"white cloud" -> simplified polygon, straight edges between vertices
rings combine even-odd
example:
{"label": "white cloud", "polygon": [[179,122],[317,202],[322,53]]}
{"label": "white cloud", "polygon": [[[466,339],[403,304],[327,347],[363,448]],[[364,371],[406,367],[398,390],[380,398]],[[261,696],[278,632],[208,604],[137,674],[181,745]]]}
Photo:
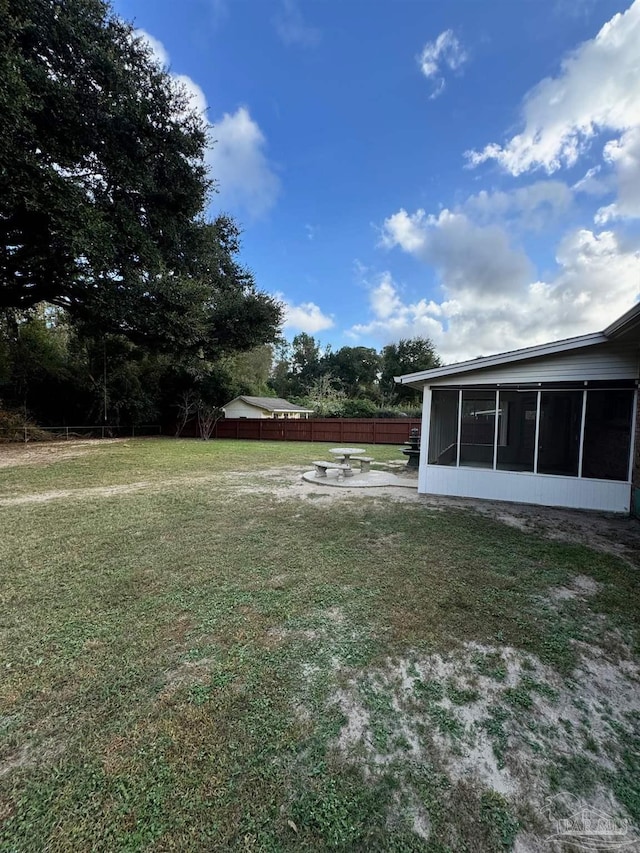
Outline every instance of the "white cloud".
{"label": "white cloud", "polygon": [[434,88],[431,94],[431,99],[435,98],[445,89],[445,80],[443,74],[445,69],[456,71],[467,61],[468,57],[460,42],[451,29],[441,33],[434,41],[426,43],[418,58],[418,63],[422,72],[426,78],[432,80],[434,84]]}
{"label": "white cloud", "polygon": [[320,41],[321,35],[320,30],[307,24],[304,20],[296,0],[282,0],[281,7],[274,20],[274,24],[278,35],[284,44],[305,47],[315,46]]}
{"label": "white cloud", "polygon": [[618,194],[616,202],[598,211],[596,215],[596,222],[602,224],[610,220],[618,218],[635,218],[640,217],[640,125],[622,134],[621,139],[609,141],[604,149],[604,160],[614,167]]}
{"label": "white cloud", "polygon": [[[388,272],[368,284],[371,319],[351,328],[353,337],[372,336],[384,344],[399,337],[428,336],[448,362],[600,330],[625,311],[640,297],[640,250],[637,236],[622,237],[608,224],[616,219],[640,218],[640,0],[636,0],[625,13],[614,16],[597,35],[565,58],[557,75],[542,81],[523,100],[521,130],[503,145],[493,143],[467,155],[472,166],[493,159],[515,177],[538,167],[550,174],[575,164],[599,134],[602,159],[571,186],[560,180],[544,180],[506,190],[477,192],[455,207],[432,214],[401,209],[385,220],[380,243],[388,249],[399,248],[424,263],[428,289],[434,278],[441,290],[434,300],[406,298],[403,289]],[[541,277],[511,234],[539,228],[575,211],[586,196],[603,199],[595,217],[596,228],[571,229],[556,245],[555,266]],[[437,83],[441,75],[436,41],[424,55],[423,72]]]}
{"label": "white cloud", "polygon": [[143,29],[136,29],[133,33],[134,38],[144,43],[151,51],[156,61],[164,68],[168,68],[169,64],[169,55],[162,42]]}
{"label": "white cloud", "polygon": [[284,329],[312,334],[331,328],[335,325],[332,317],[324,314],[318,305],[312,302],[307,302],[296,305],[290,302],[281,294],[276,294],[276,298],[284,305]]}
{"label": "white cloud", "polygon": [[[240,209],[255,218],[262,216],[274,205],[280,190],[280,182],[265,154],[266,140],[261,128],[251,116],[247,107],[241,105],[234,114],[224,113],[219,121],[212,125],[207,118],[208,103],[204,92],[188,75],[171,73],[173,80],[186,94],[189,108],[198,112],[205,120],[213,146],[206,151],[205,158],[218,187],[215,206],[219,209]],[[133,35],[148,45],[156,59],[165,69],[169,69],[170,59],[168,52],[162,43],[144,30],[138,29]],[[225,9],[221,2],[213,7],[219,11]]]}
{"label": "white cloud", "polygon": [[463,210],[472,215],[482,223],[509,220],[518,222],[523,228],[537,230],[570,209],[573,203],[573,193],[571,188],[562,181],[552,180],[541,181],[509,191],[482,191],[468,198],[462,206]]}
{"label": "white cloud", "polygon": [[585,42],[562,61],[560,72],[556,77],[544,79],[526,95],[522,110],[522,130],[502,146],[496,143],[489,144],[480,152],[467,152],[468,161],[473,165],[494,159],[514,176],[541,167],[551,174],[564,166],[573,166],[595,135],[603,130],[620,134],[640,126],[640,64],[638,60],[640,40],[640,0],[636,0],[626,12],[614,15],[601,29],[594,39]]}
{"label": "white cloud", "polygon": [[385,272],[381,277],[380,283],[371,291],[371,307],[375,316],[381,320],[387,320],[402,312],[404,306],[397,292],[390,274]]}
{"label": "white cloud", "polygon": [[397,246],[436,268],[448,293],[455,294],[472,291],[479,299],[491,294],[508,292],[514,287],[527,281],[532,272],[530,262],[525,254],[511,246],[506,231],[497,225],[479,226],[472,222],[465,213],[442,210],[438,216],[428,215],[421,209],[411,216],[403,208],[385,221],[383,229],[383,244],[389,248]]}
{"label": "white cloud", "polygon": [[354,337],[371,336],[384,343],[404,337],[428,336],[446,361],[456,361],[602,329],[631,306],[640,295],[640,252],[637,247],[623,243],[613,231],[572,230],[556,248],[556,271],[538,281],[526,255],[511,246],[505,231],[497,226],[479,227],[462,214],[443,210],[437,217],[420,210],[411,215],[402,209],[384,222],[383,245],[400,248],[436,270],[442,293],[440,301],[406,300],[389,272],[369,285],[371,321],[353,326],[349,333]]}
{"label": "white cloud", "polygon": [[403,303],[400,291],[389,272],[385,272],[380,275],[375,283],[370,285],[369,296],[370,307],[373,318],[369,323],[354,325],[348,332],[349,336],[357,339],[364,335],[374,337],[384,344],[404,338],[419,337],[430,337],[434,342],[442,339],[443,327],[442,318],[444,314],[442,305],[422,299],[414,303]]}
{"label": "white cloud", "polygon": [[217,207],[240,207],[256,218],[265,214],[274,205],[280,190],[280,181],[273,171],[265,154],[266,140],[259,126],[252,118],[247,107],[241,106],[234,114],[226,113],[213,125],[212,132],[214,144],[207,157],[214,176],[219,183],[219,192],[216,202]]}
{"label": "white cloud", "polygon": [[582,193],[596,197],[606,195],[613,189],[614,185],[610,175],[602,175],[602,167],[598,165],[587,170],[584,176],[572,186],[572,190],[576,193]]}

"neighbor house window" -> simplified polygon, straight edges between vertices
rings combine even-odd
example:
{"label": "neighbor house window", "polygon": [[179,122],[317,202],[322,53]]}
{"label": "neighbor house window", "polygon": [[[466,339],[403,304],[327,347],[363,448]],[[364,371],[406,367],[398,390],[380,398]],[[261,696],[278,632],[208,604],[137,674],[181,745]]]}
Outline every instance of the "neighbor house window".
{"label": "neighbor house window", "polygon": [[583,391],[577,390],[563,390],[559,391],[542,391],[541,398],[537,473],[571,476],[578,476],[578,471],[582,417]]}
{"label": "neighbor house window", "polygon": [[582,477],[624,481],[628,479],[634,392],[627,390],[590,390],[587,394],[582,472]]}
{"label": "neighbor house window", "polygon": [[536,420],[537,408],[537,392],[499,391],[499,432],[497,452],[497,470],[533,472],[534,468]]}
{"label": "neighbor house window", "polygon": [[460,465],[476,467],[493,467],[496,408],[496,390],[462,390],[462,407],[460,449]]}
{"label": "neighbor house window", "polygon": [[448,465],[457,465],[458,425],[458,410],[459,392],[455,390],[434,390],[432,394],[428,458],[429,464]]}

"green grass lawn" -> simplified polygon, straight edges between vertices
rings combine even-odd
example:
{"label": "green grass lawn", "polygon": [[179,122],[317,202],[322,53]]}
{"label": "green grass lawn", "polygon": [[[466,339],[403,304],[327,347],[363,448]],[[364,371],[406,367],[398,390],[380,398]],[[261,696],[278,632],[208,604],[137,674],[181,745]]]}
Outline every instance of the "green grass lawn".
{"label": "green grass lawn", "polygon": [[[92,446],[76,457],[47,457],[0,470],[0,851],[164,851],[261,850],[500,851],[542,839],[553,829],[543,800],[554,795],[561,811],[577,800],[640,824],[640,727],[637,572],[621,560],[583,546],[541,539],[472,512],[383,495],[337,493],[331,497],[298,479],[310,460],[326,457],[327,447],[300,443],[139,439]],[[402,457],[396,447],[366,447],[379,462]]]}

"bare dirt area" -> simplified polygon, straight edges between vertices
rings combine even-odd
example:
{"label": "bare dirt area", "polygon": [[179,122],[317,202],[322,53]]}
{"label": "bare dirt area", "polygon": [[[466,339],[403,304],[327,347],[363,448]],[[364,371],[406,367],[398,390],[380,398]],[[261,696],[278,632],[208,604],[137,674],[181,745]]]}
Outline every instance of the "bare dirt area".
{"label": "bare dirt area", "polygon": [[127,444],[127,439],[108,439],[86,439],[63,441],[54,441],[47,443],[32,443],[0,444],[0,469],[19,466],[50,464],[54,462],[80,457],[95,452],[98,447],[116,443]]}
{"label": "bare dirt area", "polygon": [[55,490],[30,494],[11,498],[0,498],[0,506],[9,506],[44,503],[62,499],[76,499],[107,498],[130,493],[150,488],[153,484],[145,481],[104,487],[96,487],[61,490]]}
{"label": "bare dirt area", "polygon": [[[405,801],[419,803],[420,795],[408,767],[429,766],[449,780],[443,802],[454,811],[471,790],[493,792],[536,818],[527,833],[513,828],[514,849],[522,853],[566,850],[564,845],[553,840],[554,829],[577,809],[605,815],[624,826],[629,817],[609,780],[616,778],[624,753],[627,734],[632,729],[640,681],[640,670],[631,660],[615,665],[599,657],[599,649],[591,649],[567,681],[532,655],[526,655],[512,648],[466,643],[450,655],[413,656],[387,661],[380,667],[356,674],[346,670],[341,686],[330,696],[329,703],[337,707],[345,721],[332,747],[341,760],[357,766],[369,780],[390,769],[397,773]],[[588,756],[595,783],[578,797],[568,789],[555,797],[551,779],[561,778],[566,788],[576,772],[585,772],[577,756]],[[430,835],[428,822],[416,820],[413,830],[426,840]],[[630,830],[625,840],[634,847],[640,837]]]}
{"label": "bare dirt area", "polygon": [[[316,499],[324,503],[333,503],[347,498],[362,497],[371,497],[404,502],[420,503],[434,511],[445,511],[450,508],[472,511],[519,530],[553,540],[586,545],[599,551],[618,556],[634,567],[640,567],[640,520],[626,516],[575,510],[464,498],[455,498],[425,495],[409,489],[384,487],[363,490],[344,487],[340,489],[318,483],[303,483],[304,489],[298,491],[306,498]],[[412,476],[405,474],[405,479]]]}
{"label": "bare dirt area", "polygon": [[640,567],[640,521],[628,516],[558,508],[504,503],[467,499],[422,497],[427,503],[445,508],[449,506],[468,508],[502,523],[529,533],[558,541],[583,544],[596,550],[618,556],[634,567]]}

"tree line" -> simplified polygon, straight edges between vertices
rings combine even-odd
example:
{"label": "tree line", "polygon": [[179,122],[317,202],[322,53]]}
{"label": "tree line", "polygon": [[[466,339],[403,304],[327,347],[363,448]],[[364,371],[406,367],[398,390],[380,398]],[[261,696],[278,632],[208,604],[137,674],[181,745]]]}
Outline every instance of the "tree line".
{"label": "tree line", "polygon": [[320,416],[363,417],[415,413],[421,404],[419,394],[409,387],[396,384],[393,377],[438,366],[441,362],[431,341],[425,338],[402,339],[397,343],[388,344],[379,352],[373,348],[361,346],[346,346],[334,351],[306,333],[300,333],[290,343],[284,342],[277,350],[269,386],[278,395],[312,408]]}
{"label": "tree line", "polygon": [[391,375],[438,363],[430,342],[402,342],[382,350],[344,347],[334,353],[307,335],[298,335],[290,345],[281,339],[282,304],[258,287],[251,272],[241,264],[241,229],[229,215],[207,216],[216,185],[205,164],[209,125],[192,107],[185,89],[160,65],[129,23],[116,16],[105,0],[0,0],[3,24],[0,28],[0,401],[45,424],[159,422],[175,417],[181,400],[195,401],[201,413],[243,392],[316,401],[318,409],[334,414],[350,400],[379,407],[403,404],[407,390],[392,387]]}
{"label": "tree line", "polygon": [[217,409],[238,395],[282,397],[313,409],[319,416],[350,417],[393,416],[418,413],[420,394],[394,382],[394,376],[436,366],[440,363],[429,339],[416,338],[389,344],[379,352],[369,347],[343,347],[334,351],[303,332],[290,342],[280,339],[277,345],[265,343],[243,350],[239,349],[219,355],[215,360],[179,358],[171,352],[151,351],[122,335],[109,333],[91,335],[57,308],[42,303],[23,312],[5,308],[0,314],[0,399],[3,405],[44,426],[77,425],[107,423],[113,425],[168,423],[205,416],[208,410]]}

